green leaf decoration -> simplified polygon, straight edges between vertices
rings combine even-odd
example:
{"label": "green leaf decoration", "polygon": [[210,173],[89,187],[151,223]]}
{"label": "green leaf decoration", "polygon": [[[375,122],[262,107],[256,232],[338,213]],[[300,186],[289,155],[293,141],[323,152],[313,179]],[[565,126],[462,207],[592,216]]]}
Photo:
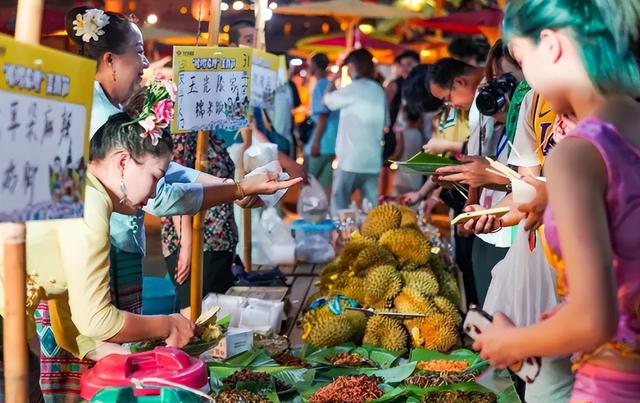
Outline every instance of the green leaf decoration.
{"label": "green leaf decoration", "polygon": [[225,360],[224,363],[230,366],[247,367],[272,366],[278,366],[279,364],[271,358],[265,350],[261,349],[254,349],[241,353],[240,353]]}
{"label": "green leaf decoration", "polygon": [[394,161],[398,166],[410,168],[421,173],[429,175],[434,174],[437,169],[442,167],[456,165],[460,165],[461,162],[447,158],[425,153],[419,153],[406,161]]}
{"label": "green leaf decoration", "polygon": [[311,364],[313,364],[333,366],[328,359],[342,352],[346,352],[360,355],[376,363],[379,368],[389,368],[399,359],[399,354],[377,347],[369,345],[364,345],[361,347],[357,347],[351,343],[348,343],[328,348],[318,349],[306,356],[305,361]]}

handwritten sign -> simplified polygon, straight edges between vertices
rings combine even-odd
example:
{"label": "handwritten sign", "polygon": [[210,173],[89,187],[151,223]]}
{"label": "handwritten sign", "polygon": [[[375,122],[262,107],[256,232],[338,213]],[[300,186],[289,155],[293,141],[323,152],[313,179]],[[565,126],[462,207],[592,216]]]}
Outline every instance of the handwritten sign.
{"label": "handwritten sign", "polygon": [[83,193],[88,152],[88,135],[95,74],[95,62],[48,48],[21,43],[6,35],[0,35],[0,114],[3,118],[0,124],[0,222],[16,222],[81,217],[83,213]]}
{"label": "handwritten sign", "polygon": [[178,88],[175,118],[172,127],[172,132],[179,133],[201,130],[213,130],[220,134],[227,133],[236,133],[238,129],[248,126],[250,99],[251,49],[204,47],[181,46],[174,48],[174,80]]}
{"label": "handwritten sign", "polygon": [[259,107],[265,109],[272,109],[274,105],[274,101],[278,84],[278,70],[280,65],[280,61],[279,57],[266,52],[253,49],[252,55],[251,78],[251,97],[250,95],[251,106]]}

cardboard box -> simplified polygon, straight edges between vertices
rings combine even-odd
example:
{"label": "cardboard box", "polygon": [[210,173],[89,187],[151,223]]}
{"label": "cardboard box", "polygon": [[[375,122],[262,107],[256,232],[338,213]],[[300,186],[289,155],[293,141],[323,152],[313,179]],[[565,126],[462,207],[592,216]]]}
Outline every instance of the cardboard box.
{"label": "cardboard box", "polygon": [[252,349],[253,345],[253,331],[250,329],[229,327],[226,335],[214,348],[211,352],[212,357],[216,358],[225,359],[230,357]]}

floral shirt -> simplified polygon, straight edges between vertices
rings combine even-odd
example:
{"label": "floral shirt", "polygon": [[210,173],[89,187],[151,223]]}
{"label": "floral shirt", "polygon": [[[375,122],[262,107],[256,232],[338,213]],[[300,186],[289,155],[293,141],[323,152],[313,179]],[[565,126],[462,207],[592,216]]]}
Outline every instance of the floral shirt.
{"label": "floral shirt", "polygon": [[[222,252],[234,252],[238,241],[238,230],[234,219],[233,204],[229,203],[211,208],[206,212],[204,220],[204,231],[203,248],[205,252],[217,251]],[[235,166],[222,142],[211,134],[208,143],[207,158],[204,164],[203,172],[222,178],[234,179]],[[196,154],[197,133],[191,133],[173,134],[174,147],[173,152],[173,161],[188,167],[194,167]],[[168,256],[175,252],[180,247],[180,228],[176,229],[171,218],[161,218],[161,237],[164,257]]]}

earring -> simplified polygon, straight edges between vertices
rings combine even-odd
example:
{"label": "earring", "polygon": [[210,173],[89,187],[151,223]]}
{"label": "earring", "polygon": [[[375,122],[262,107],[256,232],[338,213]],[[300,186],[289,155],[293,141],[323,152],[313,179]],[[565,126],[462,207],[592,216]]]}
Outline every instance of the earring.
{"label": "earring", "polygon": [[115,69],[112,70],[112,75],[114,83],[116,81],[117,81],[116,77],[116,73]]}
{"label": "earring", "polygon": [[120,188],[122,195],[121,199],[119,200],[119,204],[124,205],[126,201],[126,187],[124,183],[124,180],[123,175],[120,184]]}

